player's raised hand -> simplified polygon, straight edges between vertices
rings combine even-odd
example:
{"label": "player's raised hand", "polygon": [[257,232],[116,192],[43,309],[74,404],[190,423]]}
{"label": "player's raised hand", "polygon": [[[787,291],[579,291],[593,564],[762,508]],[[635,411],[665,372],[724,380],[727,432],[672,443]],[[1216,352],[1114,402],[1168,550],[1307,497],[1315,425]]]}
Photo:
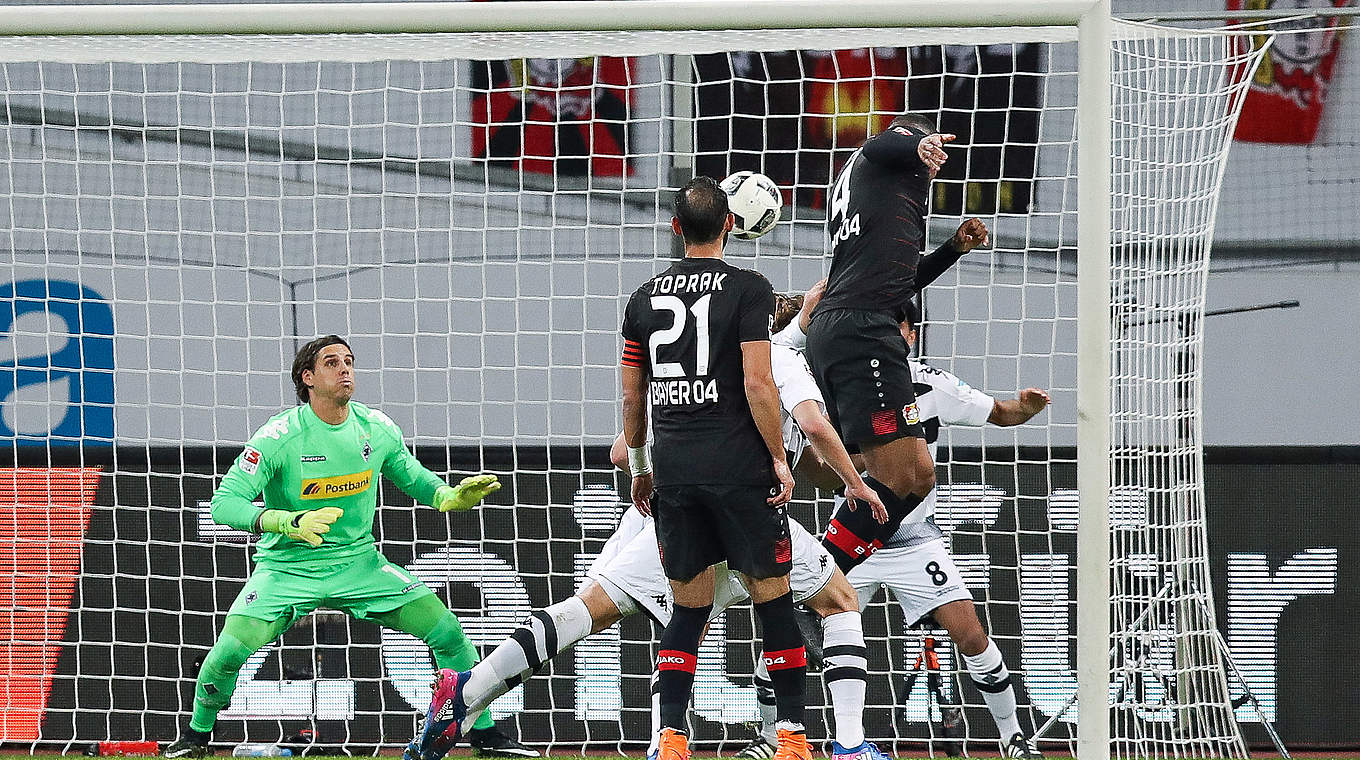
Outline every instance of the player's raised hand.
{"label": "player's raised hand", "polygon": [[437,489],[434,496],[434,505],[440,512],[465,511],[475,506],[488,496],[502,487],[494,473],[465,477],[455,486],[444,485]]}
{"label": "player's raised hand", "polygon": [[293,517],[282,524],[280,532],[292,539],[304,541],[314,547],[319,546],[324,542],[322,536],[330,531],[332,524],[336,522],[344,511],[337,507],[324,507],[319,509],[296,513]]}
{"label": "player's raised hand", "polygon": [[651,497],[654,490],[654,481],[652,472],[646,472],[632,476],[631,496],[634,507],[644,516],[650,517],[652,513],[651,508]]}
{"label": "player's raised hand", "polygon": [[1033,416],[1039,413],[1051,403],[1051,398],[1047,392],[1038,388],[1027,388],[1020,391],[1018,395],[1018,399],[1024,410]]}
{"label": "player's raised hand", "polygon": [[880,524],[885,524],[889,516],[887,511],[876,491],[861,480],[858,484],[846,486],[845,492],[847,507],[854,512],[858,506],[857,502],[867,503],[875,520]]}
{"label": "player's raised hand", "polygon": [[774,473],[778,481],[778,491],[767,500],[768,504],[775,507],[784,505],[790,501],[794,485],[794,480],[787,461],[780,459],[774,461],[773,466]]}
{"label": "player's raised hand", "polygon": [[989,231],[985,223],[977,218],[971,218],[964,221],[951,239],[951,243],[954,249],[962,253],[966,253],[978,247],[985,247],[990,244]]}
{"label": "player's raised hand", "polygon": [[948,157],[942,146],[957,139],[956,135],[947,133],[934,133],[921,139],[918,144],[918,156],[922,162],[933,173],[938,171],[947,161]]}

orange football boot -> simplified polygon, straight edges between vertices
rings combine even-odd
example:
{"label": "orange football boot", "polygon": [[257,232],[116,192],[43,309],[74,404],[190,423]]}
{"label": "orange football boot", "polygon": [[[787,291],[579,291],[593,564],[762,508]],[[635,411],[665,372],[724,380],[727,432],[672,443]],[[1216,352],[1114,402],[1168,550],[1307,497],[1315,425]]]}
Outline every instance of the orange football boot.
{"label": "orange football boot", "polygon": [[811,748],[803,732],[797,732],[785,729],[777,729],[777,737],[776,750],[773,760],[811,760]]}
{"label": "orange football boot", "polygon": [[687,737],[684,733],[671,728],[664,728],[660,734],[657,760],[689,760],[691,755],[688,746]]}

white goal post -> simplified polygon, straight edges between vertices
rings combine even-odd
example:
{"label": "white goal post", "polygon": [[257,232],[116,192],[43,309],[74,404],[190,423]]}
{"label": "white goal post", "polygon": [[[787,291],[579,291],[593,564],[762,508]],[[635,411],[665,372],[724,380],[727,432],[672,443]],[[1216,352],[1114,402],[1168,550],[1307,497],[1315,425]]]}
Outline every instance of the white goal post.
{"label": "white goal post", "polygon": [[[1100,760],[1111,756],[1112,560],[1111,496],[1117,463],[1111,453],[1128,443],[1114,440],[1121,409],[1114,408],[1121,336],[1114,331],[1140,303],[1119,305],[1112,250],[1137,243],[1139,229],[1122,228],[1117,242],[1113,217],[1123,211],[1139,225],[1137,203],[1161,204],[1179,191],[1212,196],[1193,218],[1172,219],[1169,228],[1148,230],[1148,236],[1177,234],[1175,224],[1185,221],[1206,258],[1222,165],[1240,101],[1240,87],[1260,52],[1234,59],[1231,44],[1204,54],[1206,111],[1191,115],[1213,117],[1189,150],[1199,151],[1184,185],[1175,177],[1163,187],[1116,190],[1117,137],[1139,139],[1118,127],[1130,117],[1115,113],[1120,82],[1111,77],[1116,35],[1108,0],[978,0],[744,0],[737,15],[730,0],[534,0],[514,3],[330,3],[206,5],[0,6],[0,64],[52,61],[79,64],[107,62],[217,64],[259,60],[289,63],[320,61],[430,61],[602,55],[690,55],[698,53],[782,50],[786,40],[772,30],[818,30],[798,40],[801,48],[904,46],[939,40],[946,44],[971,45],[1010,39],[1000,27],[1037,29],[1037,39],[1075,41],[1075,130],[1063,140],[1075,157],[1075,169],[1054,180],[1075,180],[1075,186],[1064,190],[1064,212],[1075,219],[1075,378],[1075,481],[1080,516],[1075,520],[1077,757]],[[622,180],[597,184],[620,198],[630,193],[662,203],[665,183],[639,189]],[[519,180],[544,202],[574,181],[554,175],[548,180]],[[1240,753],[1241,735],[1215,723],[1213,744]],[[1153,119],[1148,134],[1169,126],[1193,131],[1205,125]],[[1178,462],[1196,461],[1201,447],[1197,436]],[[1202,275],[1199,292],[1183,307],[1203,314]],[[1146,71],[1136,67],[1123,87],[1138,88]],[[609,229],[612,223],[588,221],[585,236]],[[1226,684],[1221,699],[1196,692],[1195,704],[1225,702]],[[1156,449],[1165,442],[1153,433],[1139,451]],[[145,447],[174,444],[148,434]],[[683,115],[667,126],[693,129]],[[1150,52],[1144,62],[1155,69],[1160,59]],[[1196,66],[1194,53],[1174,66]],[[1112,202],[1121,191],[1138,202]],[[671,159],[682,152],[677,145],[669,147]],[[482,255],[492,246],[483,235]],[[514,300],[492,293],[487,300]],[[1175,110],[1176,93],[1166,99]],[[1026,240],[1016,244],[1023,257]]]}

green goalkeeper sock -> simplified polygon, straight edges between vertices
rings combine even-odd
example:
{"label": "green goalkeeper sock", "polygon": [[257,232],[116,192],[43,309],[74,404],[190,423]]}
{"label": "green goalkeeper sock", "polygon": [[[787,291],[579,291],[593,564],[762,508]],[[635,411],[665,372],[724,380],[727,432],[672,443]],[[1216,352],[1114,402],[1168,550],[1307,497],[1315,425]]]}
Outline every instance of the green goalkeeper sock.
{"label": "green goalkeeper sock", "polygon": [[210,732],[215,724],[218,713],[228,705],[236,687],[239,672],[249,657],[282,633],[289,621],[285,619],[269,622],[240,615],[229,615],[220,636],[204,660],[197,678],[192,716],[188,727],[196,731]]}
{"label": "green goalkeeper sock", "polygon": [[[376,617],[377,622],[385,626],[411,634],[425,642],[431,649],[438,667],[461,671],[470,670],[480,659],[477,650],[464,632],[456,616],[435,596],[430,595],[411,602],[396,610]],[[474,723],[473,727],[477,729],[490,728],[495,724],[489,712],[483,712]]]}

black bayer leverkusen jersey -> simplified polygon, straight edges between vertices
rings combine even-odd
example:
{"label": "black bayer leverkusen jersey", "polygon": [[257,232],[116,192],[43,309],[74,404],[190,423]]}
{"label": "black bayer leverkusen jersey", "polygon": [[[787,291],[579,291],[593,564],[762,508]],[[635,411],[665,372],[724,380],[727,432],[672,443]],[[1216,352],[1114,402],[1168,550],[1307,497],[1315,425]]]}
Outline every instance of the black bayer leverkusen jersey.
{"label": "black bayer leverkusen jersey", "polygon": [[646,370],[653,439],[652,454],[656,485],[768,485],[773,482],[772,463],[766,446],[755,424],[746,398],[741,343],[749,341],[769,341],[774,303],[773,288],[762,275],[709,258],[685,258],[643,284],[628,301],[621,330],[624,341],[623,364]]}
{"label": "black bayer leverkusen jersey", "polygon": [[927,168],[920,160],[916,149],[924,133],[897,125],[873,137],[851,156],[833,184],[828,207],[828,230],[832,237],[833,259],[824,296],[818,310],[857,309],[896,313],[913,294],[913,286],[924,243],[930,177]]}

